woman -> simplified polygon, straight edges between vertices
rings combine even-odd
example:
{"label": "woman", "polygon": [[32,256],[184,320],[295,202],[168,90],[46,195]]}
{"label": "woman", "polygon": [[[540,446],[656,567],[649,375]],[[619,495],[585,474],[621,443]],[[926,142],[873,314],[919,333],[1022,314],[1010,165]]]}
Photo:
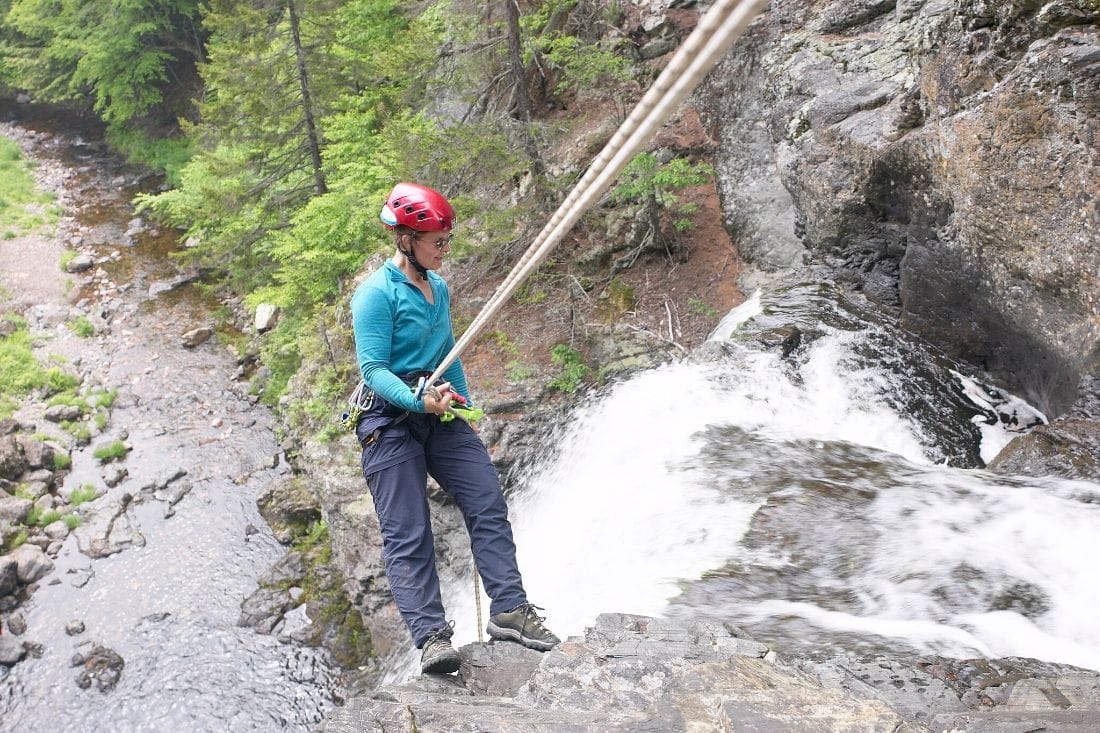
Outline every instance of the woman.
{"label": "woman", "polygon": [[358,361],[368,397],[355,429],[363,450],[361,467],[374,501],[381,528],[386,572],[394,599],[417,647],[421,649],[422,673],[457,672],[461,659],[450,643],[453,623],[447,623],[440,594],[426,491],[426,477],[430,474],[461,509],[470,537],[474,558],[491,602],[488,632],[491,638],[511,640],[544,652],[559,642],[527,599],[517,564],[515,545],[498,476],[480,439],[463,419],[448,419],[452,401],[471,403],[461,362],[456,360],[443,374],[444,382],[423,390],[421,382],[441,363],[454,344],[446,282],[436,273],[447,254],[455,218],[451,204],[437,191],[417,184],[398,183],[388,197],[379,218],[394,235],[396,253],[352,294],[351,306]]}

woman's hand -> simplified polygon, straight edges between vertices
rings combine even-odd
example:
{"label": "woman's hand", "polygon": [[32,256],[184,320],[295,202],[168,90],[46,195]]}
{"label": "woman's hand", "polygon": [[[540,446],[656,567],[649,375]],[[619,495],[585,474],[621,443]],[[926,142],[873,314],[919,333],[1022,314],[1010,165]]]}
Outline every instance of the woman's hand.
{"label": "woman's hand", "polygon": [[423,396],[424,407],[426,412],[439,415],[445,414],[448,410],[455,395],[451,391],[451,386],[449,382],[444,382],[432,388],[426,389]]}

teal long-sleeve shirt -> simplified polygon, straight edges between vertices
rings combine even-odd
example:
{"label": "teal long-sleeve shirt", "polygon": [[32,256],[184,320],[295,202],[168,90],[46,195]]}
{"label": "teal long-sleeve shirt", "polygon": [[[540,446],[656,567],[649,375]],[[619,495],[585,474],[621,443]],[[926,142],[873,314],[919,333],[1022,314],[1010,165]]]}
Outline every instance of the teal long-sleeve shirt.
{"label": "teal long-sleeve shirt", "polygon": [[[424,412],[423,399],[414,398],[412,391],[397,376],[421,371],[433,372],[455,344],[450,315],[450,297],[446,282],[431,270],[427,274],[435,303],[429,303],[422,293],[391,260],[387,262],[358,287],[351,298],[351,311],[358,363],[362,377],[367,386],[391,403],[405,410]],[[466,378],[460,361],[456,360],[441,376],[450,383],[454,391],[469,399]]]}

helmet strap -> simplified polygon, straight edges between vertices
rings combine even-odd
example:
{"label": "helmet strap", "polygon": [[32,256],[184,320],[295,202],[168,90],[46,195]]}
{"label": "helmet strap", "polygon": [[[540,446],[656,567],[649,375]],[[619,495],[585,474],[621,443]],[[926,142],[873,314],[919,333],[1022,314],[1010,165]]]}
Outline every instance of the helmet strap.
{"label": "helmet strap", "polygon": [[[411,247],[406,251],[403,247],[399,245],[399,249],[402,253],[407,258],[419,275],[421,280],[427,280],[427,269],[420,264],[415,255]],[[411,235],[403,235],[406,236],[413,236]]]}

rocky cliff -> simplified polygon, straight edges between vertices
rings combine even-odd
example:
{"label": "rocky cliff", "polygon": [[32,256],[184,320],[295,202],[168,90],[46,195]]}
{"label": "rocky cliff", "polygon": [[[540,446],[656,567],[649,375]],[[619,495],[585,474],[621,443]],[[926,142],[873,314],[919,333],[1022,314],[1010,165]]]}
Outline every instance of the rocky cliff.
{"label": "rocky cliff", "polygon": [[[1062,459],[1049,459],[1057,444],[1096,448],[1096,379],[1100,364],[1100,73],[1100,4],[1093,0],[859,0],[790,0],[773,4],[696,95],[704,120],[721,144],[716,160],[727,227],[756,271],[745,284],[810,260],[832,264],[875,301],[898,312],[908,328],[974,365],[1054,418],[1071,412],[1078,418],[1046,431],[1054,437],[1018,441],[1020,454],[1001,463],[1054,473]],[[1076,475],[1097,477],[1096,464],[1086,460]]]}

